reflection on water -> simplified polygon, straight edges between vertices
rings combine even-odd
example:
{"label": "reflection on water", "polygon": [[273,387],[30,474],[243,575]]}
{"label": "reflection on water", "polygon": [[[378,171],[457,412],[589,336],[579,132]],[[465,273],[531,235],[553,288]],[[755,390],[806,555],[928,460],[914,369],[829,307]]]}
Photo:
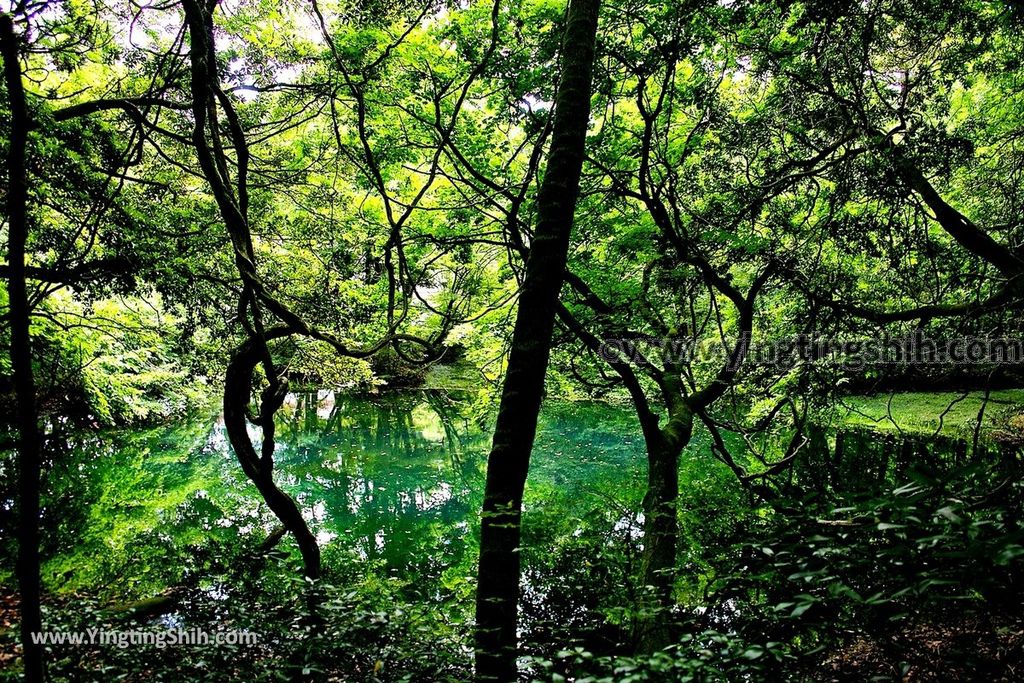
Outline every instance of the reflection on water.
{"label": "reflection on water", "polygon": [[[322,391],[290,395],[278,415],[276,473],[279,484],[295,496],[323,548],[327,566],[346,555],[374,563],[387,573],[410,580],[411,590],[435,591],[447,576],[468,576],[476,553],[477,513],[481,503],[486,454],[490,443],[490,418],[477,419],[470,404],[440,393],[410,392],[361,397]],[[149,593],[207,571],[203,564],[239,544],[256,545],[277,526],[230,452],[221,419],[214,416],[174,427],[92,435],[70,442],[49,476],[55,499],[46,510],[44,522],[51,529],[45,578],[55,587],[88,588],[116,582],[119,592]],[[575,511],[603,506],[612,498],[621,506],[635,506],[639,499],[644,460],[641,442],[634,437],[631,412],[600,404],[550,402],[544,407],[526,502],[526,510],[549,511],[556,505],[570,520]]]}
{"label": "reflection on water", "polygon": [[[489,424],[471,419],[467,404],[438,393],[399,393],[367,398],[326,392],[291,395],[280,413],[277,457],[282,483],[298,497],[318,537],[365,560],[381,562],[391,574],[412,579],[426,590],[444,580],[445,572],[468,573],[475,554],[477,513],[481,504],[486,454],[490,444]],[[526,502],[527,509],[557,506],[571,514],[576,507],[598,504],[603,496],[637,490],[643,459],[641,445],[630,436],[632,424],[629,412],[596,404],[551,403],[546,407],[538,435],[533,474]]]}
{"label": "reflection on water", "polygon": [[795,467],[801,483],[822,492],[830,490],[843,493],[874,492],[889,482],[904,481],[914,470],[938,479],[952,470],[972,463],[998,467],[1012,463],[1016,456],[1016,448],[980,440],[976,442],[939,435],[927,436],[874,431],[866,428],[845,429],[833,434],[821,429],[807,429],[808,445]]}
{"label": "reflection on water", "polygon": [[430,393],[392,394],[367,399],[329,392],[291,395],[279,415],[277,460],[281,483],[295,494],[319,539],[336,545],[344,552],[356,553],[363,560],[381,562],[389,572],[404,577],[416,577],[424,586],[435,582],[445,570],[463,563],[472,545],[469,521],[479,503],[482,457],[488,443],[487,433],[467,418],[465,406],[443,395]]}
{"label": "reflection on water", "polygon": [[[295,496],[324,550],[326,569],[343,565],[347,556],[409,581],[410,590],[427,597],[472,574],[491,418],[476,415],[471,404],[440,393],[408,392],[361,397],[324,391],[291,395],[277,416],[277,481]],[[277,525],[230,453],[221,420],[214,415],[171,427],[81,435],[62,444],[46,477],[47,502],[44,511],[45,580],[52,589],[116,590],[120,595],[150,595],[166,586],[208,577],[218,563],[229,562],[240,547],[257,547]],[[585,521],[634,538],[647,465],[632,411],[602,404],[551,402],[542,411],[524,507],[527,546],[543,551],[555,536],[572,536]],[[865,431],[813,432],[790,476],[802,485],[823,491],[870,489],[903,476],[911,466],[939,471],[968,457],[968,444],[950,439],[898,438]],[[717,505],[728,507],[739,486],[728,470],[709,455],[706,434],[698,432],[681,460],[681,520],[686,543],[697,544]],[[9,577],[14,553],[9,489],[4,489],[0,523],[0,549],[7,561],[1,565]],[[981,444],[977,457],[991,459],[999,456]]]}

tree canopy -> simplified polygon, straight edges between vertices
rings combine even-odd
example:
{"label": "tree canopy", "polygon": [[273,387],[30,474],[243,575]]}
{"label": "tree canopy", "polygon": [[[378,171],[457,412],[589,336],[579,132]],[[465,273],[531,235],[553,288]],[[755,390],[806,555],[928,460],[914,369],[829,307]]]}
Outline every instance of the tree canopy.
{"label": "tree canopy", "polygon": [[[1024,281],[1023,12],[1013,3],[991,0],[668,0],[568,0],[432,2],[18,0],[2,6],[4,82],[0,96],[0,149],[6,164],[0,249],[0,450],[12,452],[2,492],[19,586],[25,677],[41,681],[46,654],[30,635],[42,629],[47,511],[67,435],[167,423],[215,409],[241,472],[284,530],[308,578],[301,624],[313,631],[325,618],[324,549],[309,496],[296,494],[278,432],[296,389],[318,387],[373,396],[459,374],[473,412],[495,434],[481,503],[477,662],[481,681],[517,676],[520,580],[522,506],[542,398],[598,399],[628,408],[644,465],[637,538],[639,563],[627,573],[643,589],[628,600],[633,618],[607,655],[655,658],[670,680],[692,674],[699,638],[680,624],[684,594],[696,585],[684,520],[693,494],[681,461],[697,450],[732,476],[734,517],[797,521],[757,527],[776,566],[729,586],[747,597],[779,588],[766,577],[790,561],[820,579],[793,540],[819,537],[798,502],[850,504],[836,465],[812,461],[822,449],[840,455],[856,398],[888,391],[883,425],[896,425],[892,396],[909,392],[962,391],[939,412],[936,439],[957,404],[982,395],[967,441],[977,462],[987,443],[1004,455],[984,479],[968,477],[983,503],[1019,508],[1020,417],[1007,411],[992,428],[991,392],[1022,386]],[[901,502],[858,497],[850,519],[883,508],[909,526],[915,513]],[[1005,589],[1019,591],[1019,541],[1012,540]],[[1020,524],[1000,527],[999,539],[1020,539]],[[801,636],[785,627],[779,637],[798,650]],[[872,541],[851,535],[851,559]],[[805,602],[779,599],[794,619]],[[741,649],[752,663],[768,650]],[[848,447],[867,459],[870,442]]]}

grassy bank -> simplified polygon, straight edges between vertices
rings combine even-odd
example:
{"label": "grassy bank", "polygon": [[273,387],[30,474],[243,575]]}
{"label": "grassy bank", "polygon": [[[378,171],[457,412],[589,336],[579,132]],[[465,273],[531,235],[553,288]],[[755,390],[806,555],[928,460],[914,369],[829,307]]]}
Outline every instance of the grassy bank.
{"label": "grassy bank", "polygon": [[885,432],[900,432],[924,435],[943,433],[950,436],[972,435],[980,415],[983,433],[1006,429],[1013,421],[1014,417],[1024,413],[1024,389],[993,391],[986,397],[985,392],[912,392],[843,397],[839,406],[841,418],[846,425],[854,427],[867,427]]}

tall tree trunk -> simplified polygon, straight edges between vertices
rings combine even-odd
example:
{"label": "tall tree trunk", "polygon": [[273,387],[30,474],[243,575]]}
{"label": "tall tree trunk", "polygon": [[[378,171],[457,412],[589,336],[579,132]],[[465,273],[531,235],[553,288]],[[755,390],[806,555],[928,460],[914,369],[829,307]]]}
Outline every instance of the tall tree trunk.
{"label": "tall tree trunk", "polygon": [[671,605],[676,566],[678,538],[679,458],[689,439],[668,438],[662,433],[656,438],[647,440],[648,478],[647,489],[643,503],[644,518],[643,533],[642,576],[644,585],[653,588],[651,607],[654,617],[639,620],[634,636],[638,652],[650,654],[665,647],[671,643],[665,610]]}
{"label": "tall tree trunk", "polygon": [[541,402],[558,297],[563,280],[583,160],[589,113],[599,0],[570,0],[563,43],[561,80],[555,102],[552,138],[545,175],[538,195],[538,221],[523,279],[509,358],[488,467],[481,523],[481,541],[476,609],[476,674],[479,681],[513,681],[517,678],[516,655],[520,567],[521,505]]}
{"label": "tall tree trunk", "polygon": [[18,422],[19,516],[17,574],[20,594],[21,636],[23,645],[25,680],[42,682],[45,672],[42,647],[33,643],[32,634],[42,630],[39,543],[41,445],[36,407],[29,320],[25,256],[28,227],[27,207],[28,197],[26,158],[29,122],[19,60],[18,39],[10,16],[3,14],[0,18],[0,51],[3,57],[5,82],[11,113],[10,147],[6,162],[8,179],[7,210],[9,240],[8,251],[8,288],[12,363]]}
{"label": "tall tree trunk", "polygon": [[645,585],[653,587],[660,602],[665,605],[670,598],[676,558],[677,536],[677,512],[679,481],[678,464],[681,449],[662,441],[657,444],[648,446],[648,484],[643,503],[644,525],[643,578]]}
{"label": "tall tree trunk", "polygon": [[[192,109],[194,120],[192,138],[201,170],[215,198],[235,253],[235,263],[244,284],[239,310],[248,338],[232,357],[227,368],[224,396],[225,423],[230,443],[244,471],[283,526],[294,536],[302,554],[305,576],[314,580],[320,576],[320,550],[294,499],[277,486],[273,478],[274,414],[283,400],[287,384],[277,377],[267,344],[270,340],[300,331],[309,334],[309,328],[299,317],[272,299],[268,301],[278,316],[286,319],[287,327],[264,331],[258,291],[265,291],[256,271],[256,261],[248,219],[247,184],[248,145],[231,107],[224,106],[236,151],[237,186],[233,191],[228,174],[229,163],[218,135],[219,124],[216,114],[218,83],[212,13],[215,4],[204,5],[196,0],[183,2],[191,43],[190,50]],[[261,362],[271,386],[262,396],[257,421],[262,431],[261,454],[256,453],[248,434],[247,425],[254,367]],[[253,325],[249,327],[245,317],[251,314]]]}

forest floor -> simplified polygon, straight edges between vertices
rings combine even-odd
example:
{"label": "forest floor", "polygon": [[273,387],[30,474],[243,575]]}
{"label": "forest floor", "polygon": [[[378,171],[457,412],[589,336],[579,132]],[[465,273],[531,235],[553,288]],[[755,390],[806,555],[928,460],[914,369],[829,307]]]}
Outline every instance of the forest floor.
{"label": "forest floor", "polygon": [[946,619],[912,622],[889,638],[857,636],[843,648],[828,655],[814,679],[837,681],[897,680],[907,682],[936,683],[977,681],[1010,682],[1024,679],[1024,620],[1019,616],[951,613]]}

